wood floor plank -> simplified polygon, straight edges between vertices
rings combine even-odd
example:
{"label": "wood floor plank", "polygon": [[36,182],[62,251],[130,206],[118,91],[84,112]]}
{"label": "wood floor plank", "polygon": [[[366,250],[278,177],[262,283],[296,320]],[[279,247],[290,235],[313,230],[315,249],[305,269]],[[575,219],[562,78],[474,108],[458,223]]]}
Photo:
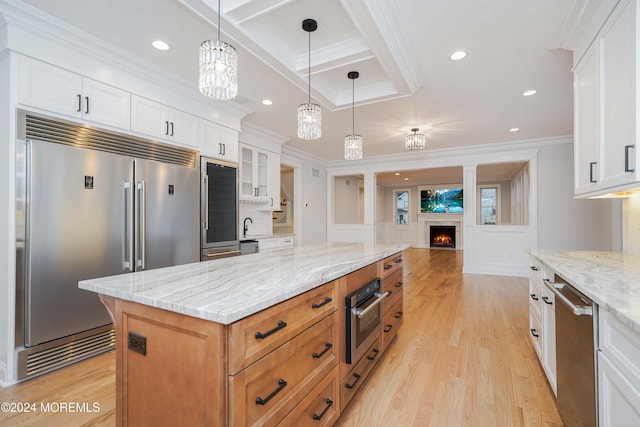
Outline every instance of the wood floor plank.
{"label": "wood floor plank", "polygon": [[[336,425],[340,427],[471,426],[514,426],[519,427],[540,426],[561,427],[562,423],[555,406],[553,395],[528,337],[528,285],[525,279],[480,275],[462,274],[462,251],[413,249],[405,251],[404,321],[397,338],[391,345],[361,391],[355,397]],[[115,425],[115,353],[111,352],[9,388],[0,388],[0,402],[46,403],[51,402],[97,402],[100,412],[70,413],[0,413],[0,426],[81,426],[104,427]]]}

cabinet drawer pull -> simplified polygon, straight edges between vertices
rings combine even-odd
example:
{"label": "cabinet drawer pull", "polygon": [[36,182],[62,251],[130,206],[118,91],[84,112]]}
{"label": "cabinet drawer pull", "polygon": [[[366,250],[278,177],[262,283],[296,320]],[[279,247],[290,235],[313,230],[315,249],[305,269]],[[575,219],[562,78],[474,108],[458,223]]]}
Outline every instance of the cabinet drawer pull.
{"label": "cabinet drawer pull", "polygon": [[532,328],[530,330],[532,335],[537,338],[538,336],[539,338],[539,334],[536,333],[536,329]]}
{"label": "cabinet drawer pull", "polygon": [[282,378],[278,380],[278,387],[272,392],[264,399],[263,399],[259,397],[256,398],[256,404],[260,405],[264,405],[267,403],[277,394],[285,387],[287,386],[287,382],[283,379]]}
{"label": "cabinet drawer pull", "polygon": [[397,282],[395,285],[396,288],[400,288],[403,284],[403,282]]}
{"label": "cabinet drawer pull", "polygon": [[170,124],[170,130],[171,128],[170,135],[170,136],[174,136],[174,124],[172,121]]}
{"label": "cabinet drawer pull", "polygon": [[278,324],[275,328],[274,328],[264,333],[258,332],[255,333],[255,337],[258,339],[263,339],[280,330],[287,326],[287,323],[279,319]]}
{"label": "cabinet drawer pull", "polygon": [[168,135],[169,133],[169,122],[167,121],[165,121],[165,135]]}
{"label": "cabinet drawer pull", "polygon": [[89,98],[87,95],[85,98],[86,105],[85,114],[89,114],[90,110],[89,105]]}
{"label": "cabinet drawer pull", "polygon": [[82,98],[81,94],[77,94],[78,104],[77,112],[81,112],[82,108]]}
{"label": "cabinet drawer pull", "polygon": [[540,300],[539,299],[535,294],[530,294],[531,299],[532,299],[536,301]]}
{"label": "cabinet drawer pull", "polygon": [[328,297],[325,297],[324,301],[318,304],[319,303],[314,303],[310,306],[314,309],[319,308],[327,304],[332,301],[332,298]]}
{"label": "cabinet drawer pull", "polygon": [[399,258],[394,261],[397,263],[401,263],[402,262],[402,258]]}
{"label": "cabinet drawer pull", "polygon": [[394,317],[398,319],[402,317],[403,313],[402,311],[398,311]]}
{"label": "cabinet drawer pull", "polygon": [[313,419],[317,421],[322,419],[322,418],[325,414],[331,407],[333,405],[333,401],[332,400],[327,398],[325,401],[326,405],[327,405],[322,412],[318,415],[314,413],[313,415]]}
{"label": "cabinet drawer pull", "polygon": [[393,325],[391,324],[386,324],[384,329],[382,330],[386,333],[390,332],[393,327]]}
{"label": "cabinet drawer pull", "polygon": [[372,350],[372,354],[367,356],[367,359],[371,361],[372,361],[376,358],[379,353],[379,350],[375,348]]}
{"label": "cabinet drawer pull", "polygon": [[318,353],[315,353],[315,351],[312,355],[313,358],[319,358],[323,356],[327,351],[332,348],[332,343],[326,342],[325,344],[325,348],[322,352]]}
{"label": "cabinet drawer pull", "polygon": [[392,264],[388,264],[384,266],[384,270],[387,270],[393,267],[393,265]]}
{"label": "cabinet drawer pull", "polygon": [[542,299],[546,304],[551,305],[554,303],[550,302],[548,297],[547,296],[543,296]]}
{"label": "cabinet drawer pull", "polygon": [[593,176],[593,167],[598,163],[596,162],[590,162],[589,167],[590,171],[589,176],[589,182],[592,183],[596,183],[598,179],[594,179]]}
{"label": "cabinet drawer pull", "polygon": [[630,157],[629,155],[629,151],[631,148],[635,148],[635,145],[625,145],[625,172],[635,172],[635,168],[630,168],[629,165],[629,161]]}
{"label": "cabinet drawer pull", "polygon": [[530,266],[530,269],[534,271],[538,271],[538,267],[534,266]]}
{"label": "cabinet drawer pull", "polygon": [[353,382],[354,383],[348,383],[344,386],[348,389],[353,389],[361,377],[361,375],[356,373],[353,374],[353,375],[355,379]]}

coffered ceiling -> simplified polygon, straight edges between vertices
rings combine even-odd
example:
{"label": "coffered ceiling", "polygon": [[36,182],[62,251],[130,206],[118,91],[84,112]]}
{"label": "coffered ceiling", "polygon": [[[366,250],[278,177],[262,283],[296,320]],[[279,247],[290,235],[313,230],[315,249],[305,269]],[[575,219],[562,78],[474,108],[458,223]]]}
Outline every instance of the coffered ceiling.
{"label": "coffered ceiling", "polygon": [[[235,102],[252,111],[243,121],[278,133],[287,139],[285,145],[327,161],[340,161],[343,156],[343,139],[352,129],[351,100],[355,97],[355,132],[364,136],[364,158],[404,153],[404,136],[417,126],[427,137],[427,153],[432,150],[570,135],[573,131],[571,52],[556,48],[558,35],[564,28],[568,8],[575,0],[222,0],[222,39],[237,47],[239,58],[239,95]],[[204,40],[217,38],[217,0],[113,0],[105,1],[67,0],[24,0],[29,5],[83,31],[197,85],[199,44]],[[298,105],[307,101],[309,37],[300,25],[304,18],[317,19],[319,29],[311,34],[311,98],[323,107],[323,132],[321,140],[303,141],[296,137],[296,112]],[[161,39],[171,45],[169,51],[161,52],[151,47],[152,40]],[[452,61],[448,56],[460,48],[469,54],[463,61]],[[352,93],[352,82],[346,75],[351,70],[361,73]],[[538,90],[534,96],[525,97],[521,94],[528,89]],[[274,104],[265,107],[261,100],[270,99]]]}

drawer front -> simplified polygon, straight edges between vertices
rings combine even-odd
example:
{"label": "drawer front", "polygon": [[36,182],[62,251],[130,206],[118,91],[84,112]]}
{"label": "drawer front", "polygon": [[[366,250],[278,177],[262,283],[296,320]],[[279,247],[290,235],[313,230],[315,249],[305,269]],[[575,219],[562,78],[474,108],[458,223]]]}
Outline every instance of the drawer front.
{"label": "drawer front", "polygon": [[230,422],[232,426],[267,425],[275,425],[285,417],[320,379],[324,378],[337,366],[338,356],[337,341],[339,337],[335,312],[238,374],[230,377]]}
{"label": "drawer front", "polygon": [[281,427],[316,427],[331,426],[336,422],[340,415],[339,388],[339,369],[337,365],[329,375],[324,378],[296,407],[278,426]]}
{"label": "drawer front", "polygon": [[529,280],[529,304],[530,312],[533,312],[538,318],[542,318],[542,309],[543,305],[542,294],[542,280],[535,280],[531,278]]}
{"label": "drawer front", "polygon": [[403,320],[403,302],[400,298],[394,305],[390,306],[388,310],[386,310],[383,317],[382,338],[382,348],[384,352],[389,344],[396,336]]}
{"label": "drawer front", "polygon": [[618,320],[606,310],[599,310],[599,348],[633,386],[640,390],[640,335]]}
{"label": "drawer front", "polygon": [[382,280],[382,292],[390,291],[390,297],[398,293],[402,294],[403,285],[404,285],[403,281],[404,279],[403,274],[403,270],[399,269],[389,275]]}
{"label": "drawer front", "polygon": [[388,277],[393,273],[403,268],[403,263],[402,252],[401,252],[386,258],[378,263],[378,273],[379,277],[384,278]]}
{"label": "drawer front", "polygon": [[342,380],[340,384],[340,398],[341,410],[343,411],[364,382],[374,366],[380,358],[381,354],[380,340],[378,338],[369,348],[362,357]]}
{"label": "drawer front", "polygon": [[292,338],[319,320],[336,310],[337,288],[334,281],[329,283],[229,325],[228,332],[228,339],[229,353],[232,357],[229,361],[229,373],[233,375]]}
{"label": "drawer front", "polygon": [[529,335],[532,341],[535,350],[540,361],[542,358],[541,354],[542,348],[542,336],[543,332],[541,323],[540,318],[530,313],[530,326]]}

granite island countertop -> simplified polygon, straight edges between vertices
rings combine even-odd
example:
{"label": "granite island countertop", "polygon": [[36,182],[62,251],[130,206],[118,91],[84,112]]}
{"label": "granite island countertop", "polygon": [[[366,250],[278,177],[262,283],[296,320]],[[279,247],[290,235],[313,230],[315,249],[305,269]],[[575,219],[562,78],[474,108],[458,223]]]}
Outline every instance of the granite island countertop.
{"label": "granite island countertop", "polygon": [[545,266],[577,289],[598,304],[599,308],[611,312],[614,316],[640,334],[640,256],[633,255],[617,252],[595,251],[574,251],[534,250],[530,249],[529,253],[540,260]]}
{"label": "granite island countertop", "polygon": [[94,279],[79,281],[79,288],[121,299],[135,302],[223,324],[229,324],[357,270],[406,249],[407,245],[392,244],[324,243],[239,256]]}

